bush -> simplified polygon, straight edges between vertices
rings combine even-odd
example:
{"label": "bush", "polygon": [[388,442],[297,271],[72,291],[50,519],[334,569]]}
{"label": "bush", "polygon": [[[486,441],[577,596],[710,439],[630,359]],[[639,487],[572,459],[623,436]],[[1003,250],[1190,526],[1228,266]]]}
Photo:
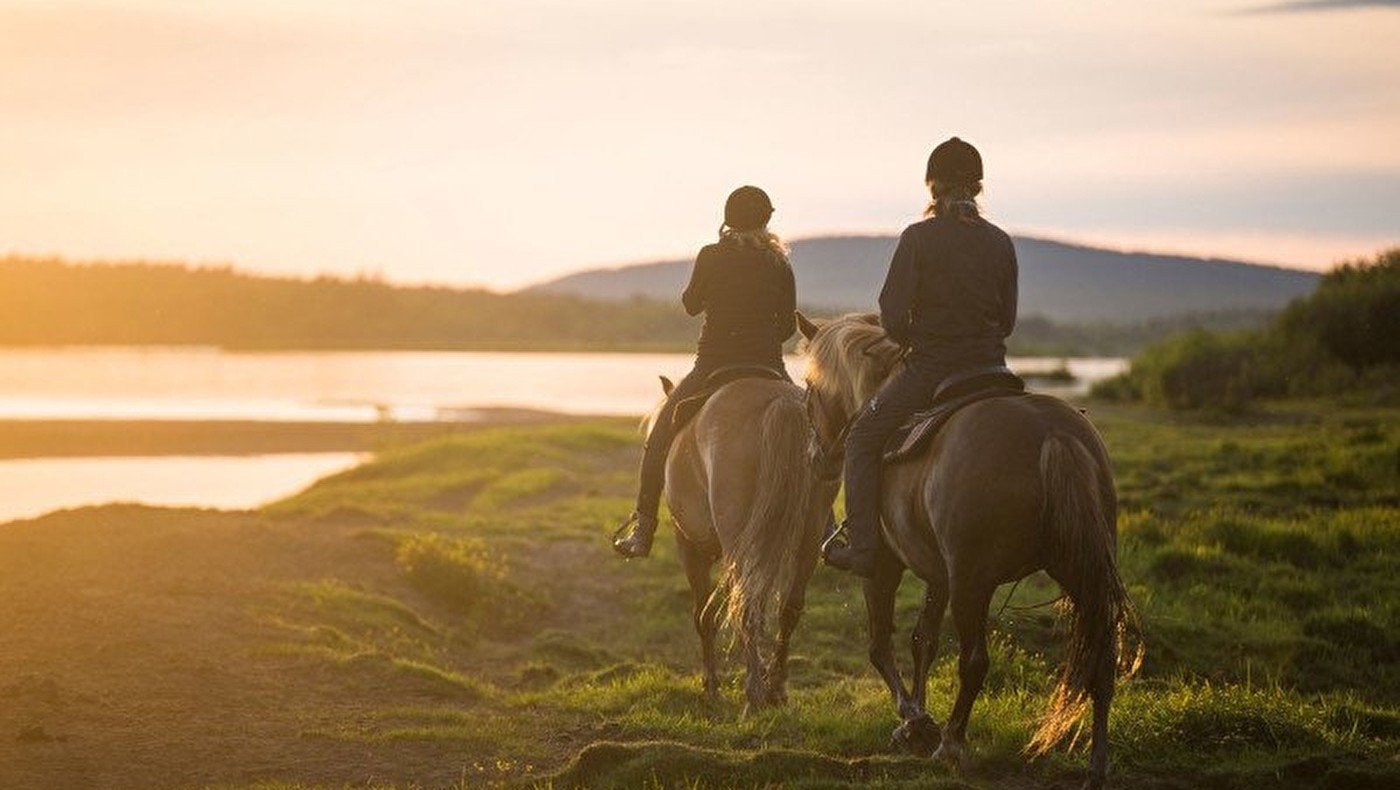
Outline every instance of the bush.
{"label": "bush", "polygon": [[1095,386],[1090,394],[1112,400],[1142,400],[1152,405],[1175,409],[1216,409],[1229,412],[1242,411],[1255,398],[1283,395],[1316,395],[1365,390],[1391,396],[1400,385],[1400,248],[1395,248],[1372,260],[1346,263],[1324,277],[1315,293],[1292,302],[1273,324],[1259,331],[1223,334],[1198,329],[1179,334],[1150,347],[1135,358],[1128,373]]}
{"label": "bush", "polygon": [[1313,294],[1290,304],[1278,321],[1278,329],[1290,338],[1314,343],[1329,355],[1358,372],[1374,366],[1400,364],[1400,247],[1381,253],[1374,261],[1358,261],[1344,264],[1325,276]]}
{"label": "bush", "polygon": [[1150,348],[1133,361],[1129,374],[1133,382],[1133,388],[1148,404],[1176,409],[1218,408],[1228,411],[1240,411],[1256,394],[1255,356],[1259,340],[1255,334],[1218,335],[1205,330],[1195,330],[1178,336]]}
{"label": "bush", "polygon": [[398,547],[396,557],[399,566],[409,581],[424,594],[459,611],[471,611],[496,592],[503,576],[501,568],[488,556],[482,543],[477,540],[447,537],[436,533],[419,533],[406,538]]}

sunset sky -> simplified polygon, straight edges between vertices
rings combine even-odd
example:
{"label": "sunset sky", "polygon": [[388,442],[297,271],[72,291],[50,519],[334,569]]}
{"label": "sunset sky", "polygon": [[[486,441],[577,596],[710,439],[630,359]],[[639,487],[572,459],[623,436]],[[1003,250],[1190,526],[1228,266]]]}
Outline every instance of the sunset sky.
{"label": "sunset sky", "polygon": [[968,2],[756,0],[472,0],[368,3],[331,0],[0,1],[0,252],[230,263],[248,270],[295,274],[378,272],[393,280],[517,286],[579,268],[690,254],[714,237],[724,194],[743,182],[768,188],[778,208],[773,227],[788,237],[835,232],[894,232],[917,217],[924,201],[923,165],[931,144],[956,133],[983,148],[989,214],[1010,230],[1130,248],[1196,252],[1317,269],[1400,241],[1400,2],[1301,1]]}

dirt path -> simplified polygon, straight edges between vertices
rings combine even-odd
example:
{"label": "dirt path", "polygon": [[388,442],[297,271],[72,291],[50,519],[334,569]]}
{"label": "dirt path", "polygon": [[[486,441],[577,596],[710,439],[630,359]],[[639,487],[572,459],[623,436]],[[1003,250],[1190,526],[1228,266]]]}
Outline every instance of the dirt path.
{"label": "dirt path", "polygon": [[169,787],[293,775],[309,781],[363,781],[385,762],[418,766],[429,777],[433,763],[449,765],[432,745],[408,742],[371,749],[353,743],[309,737],[305,733],[334,726],[384,695],[404,705],[422,699],[408,688],[356,689],[354,701],[344,695],[343,677],[328,676],[323,666],[267,650],[269,632],[256,613],[283,586],[330,575],[374,577],[385,573],[382,551],[334,526],[270,522],[255,514],[117,506],[62,513],[0,528],[0,764],[0,788],[138,788]]}

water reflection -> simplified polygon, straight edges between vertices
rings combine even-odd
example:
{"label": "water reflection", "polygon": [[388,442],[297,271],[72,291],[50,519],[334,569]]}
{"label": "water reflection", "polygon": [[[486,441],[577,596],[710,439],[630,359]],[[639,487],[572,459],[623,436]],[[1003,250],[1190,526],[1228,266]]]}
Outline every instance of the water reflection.
{"label": "water reflection", "polygon": [[[681,376],[690,368],[691,356],[680,354],[487,353],[469,352],[304,352],[239,353],[197,348],[77,348],[0,351],[0,419],[232,419],[284,421],[471,420],[477,407],[527,408],[578,414],[636,415],[648,410],[660,394],[656,375]],[[1079,382],[1047,391],[1074,392],[1123,368],[1122,359],[1071,358],[1065,361]],[[1060,366],[1060,358],[1014,358],[1011,365],[1021,371],[1048,370]],[[787,363],[794,377],[801,377],[803,360],[791,356]]]}
{"label": "water reflection", "polygon": [[104,502],[138,502],[155,505],[250,508],[293,494],[323,476],[354,466],[368,456],[357,453],[315,453],[232,457],[212,456],[112,457],[0,460],[0,522],[36,516],[52,510]]}

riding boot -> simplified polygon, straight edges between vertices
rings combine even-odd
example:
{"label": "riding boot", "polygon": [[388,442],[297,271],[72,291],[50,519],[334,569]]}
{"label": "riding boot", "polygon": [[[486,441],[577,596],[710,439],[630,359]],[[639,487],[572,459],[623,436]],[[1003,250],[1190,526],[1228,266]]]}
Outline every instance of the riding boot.
{"label": "riding boot", "polygon": [[856,538],[848,532],[846,522],[831,532],[823,542],[821,552],[824,563],[834,568],[852,573],[863,578],[869,578],[874,575],[876,560],[876,546],[861,546],[855,542]]}
{"label": "riding boot", "polygon": [[635,512],[615,533],[612,546],[619,554],[626,558],[641,558],[649,555],[657,527],[658,519],[654,516],[645,516],[639,512]]}

